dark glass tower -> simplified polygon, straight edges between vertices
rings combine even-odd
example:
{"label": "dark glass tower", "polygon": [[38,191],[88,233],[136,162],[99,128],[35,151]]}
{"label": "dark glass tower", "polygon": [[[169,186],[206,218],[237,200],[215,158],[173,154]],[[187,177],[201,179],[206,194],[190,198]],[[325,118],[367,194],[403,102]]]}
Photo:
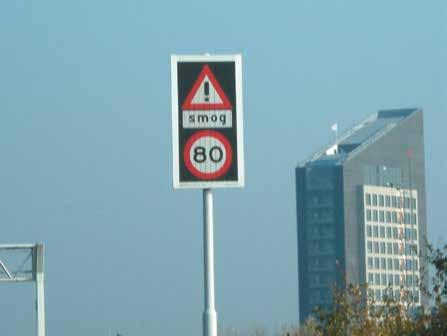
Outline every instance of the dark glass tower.
{"label": "dark glass tower", "polygon": [[385,295],[391,295],[397,300],[401,299],[402,288],[408,292],[415,307],[427,304],[427,298],[419,291],[419,284],[428,281],[423,271],[426,249],[424,244],[427,233],[426,213],[423,127],[423,115],[420,109],[381,110],[355,126],[340,137],[337,142],[318,152],[296,168],[299,298],[300,320],[304,321],[317,305],[324,307],[331,302],[331,286],[335,283],[341,285],[345,283],[367,284],[371,294],[379,304]]}

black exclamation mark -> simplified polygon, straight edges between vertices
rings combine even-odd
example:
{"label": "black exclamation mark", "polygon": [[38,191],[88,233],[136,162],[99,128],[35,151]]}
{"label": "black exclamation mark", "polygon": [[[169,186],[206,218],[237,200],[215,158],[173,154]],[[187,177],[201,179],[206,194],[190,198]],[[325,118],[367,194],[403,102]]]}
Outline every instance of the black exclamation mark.
{"label": "black exclamation mark", "polygon": [[209,82],[205,82],[204,85],[204,98],[205,102],[209,102]]}

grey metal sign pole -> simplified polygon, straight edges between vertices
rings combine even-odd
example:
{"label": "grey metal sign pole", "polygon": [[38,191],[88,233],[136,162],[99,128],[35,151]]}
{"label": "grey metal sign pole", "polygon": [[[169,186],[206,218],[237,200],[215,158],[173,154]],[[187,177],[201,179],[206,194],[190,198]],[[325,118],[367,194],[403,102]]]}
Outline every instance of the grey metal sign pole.
{"label": "grey metal sign pole", "polygon": [[205,305],[203,315],[203,336],[217,336],[217,316],[215,308],[214,283],[214,250],[213,227],[213,198],[211,189],[203,189],[203,212],[204,234],[204,279],[205,299],[204,301]]}

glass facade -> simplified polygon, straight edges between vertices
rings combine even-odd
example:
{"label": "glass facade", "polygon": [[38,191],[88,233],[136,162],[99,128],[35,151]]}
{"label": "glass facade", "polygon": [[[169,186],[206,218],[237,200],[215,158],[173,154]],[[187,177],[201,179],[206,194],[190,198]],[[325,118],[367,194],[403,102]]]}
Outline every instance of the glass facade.
{"label": "glass facade", "polygon": [[307,242],[306,258],[308,263],[307,274],[307,302],[309,306],[314,305],[324,305],[331,303],[331,288],[335,281],[336,263],[336,249],[335,210],[335,204],[334,199],[335,195],[334,172],[332,167],[323,166],[306,168],[306,178],[305,211],[306,223],[305,227]]}

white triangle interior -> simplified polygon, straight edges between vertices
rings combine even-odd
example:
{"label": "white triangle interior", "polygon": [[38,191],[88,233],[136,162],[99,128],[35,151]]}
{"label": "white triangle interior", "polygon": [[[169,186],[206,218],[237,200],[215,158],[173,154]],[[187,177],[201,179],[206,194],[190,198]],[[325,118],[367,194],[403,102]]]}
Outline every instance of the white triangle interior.
{"label": "white triangle interior", "polygon": [[[208,76],[205,76],[200,85],[193,98],[191,103],[194,104],[222,104],[223,102],[221,98],[212,83],[209,79]],[[205,83],[208,83],[209,86],[208,95],[205,95]]]}

